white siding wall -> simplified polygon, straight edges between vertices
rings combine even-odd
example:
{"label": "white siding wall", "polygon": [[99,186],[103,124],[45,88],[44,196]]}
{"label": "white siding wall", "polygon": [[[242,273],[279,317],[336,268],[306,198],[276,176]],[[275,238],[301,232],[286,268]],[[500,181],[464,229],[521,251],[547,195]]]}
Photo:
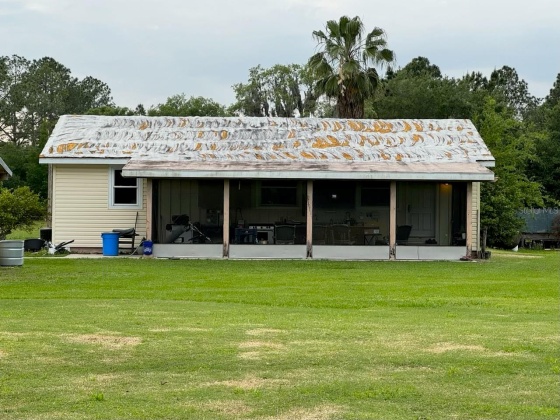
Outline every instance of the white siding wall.
{"label": "white siding wall", "polygon": [[472,250],[477,252],[480,248],[480,197],[480,182],[472,182],[472,218],[470,222],[472,226]]}
{"label": "white siding wall", "polygon": [[69,247],[82,248],[102,248],[101,232],[111,232],[115,228],[128,228],[134,226],[137,211],[138,213],[137,233],[139,234],[138,241],[145,236],[146,216],[146,181],[143,179],[143,197],[142,209],[109,209],[109,182],[110,165],[53,165],[53,186],[52,215],[53,243],[74,239],[76,241]]}

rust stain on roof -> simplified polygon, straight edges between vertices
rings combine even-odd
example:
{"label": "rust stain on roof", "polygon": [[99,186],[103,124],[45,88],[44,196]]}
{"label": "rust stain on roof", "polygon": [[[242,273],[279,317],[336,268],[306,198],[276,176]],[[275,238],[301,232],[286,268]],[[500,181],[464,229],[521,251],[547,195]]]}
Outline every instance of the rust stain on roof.
{"label": "rust stain on roof", "polygon": [[216,117],[152,117],[62,116],[41,154],[42,158],[79,158],[130,157],[146,161],[154,160],[227,161],[312,161],[397,162],[471,162],[479,160],[493,161],[493,157],[470,120],[368,120],[296,118]]}

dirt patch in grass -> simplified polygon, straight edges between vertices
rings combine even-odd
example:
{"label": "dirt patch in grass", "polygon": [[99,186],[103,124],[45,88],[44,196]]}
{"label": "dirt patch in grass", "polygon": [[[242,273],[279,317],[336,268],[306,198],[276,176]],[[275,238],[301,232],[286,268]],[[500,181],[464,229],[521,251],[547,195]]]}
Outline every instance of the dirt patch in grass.
{"label": "dirt patch in grass", "polygon": [[261,418],[264,420],[291,420],[295,419],[302,420],[325,420],[337,418],[336,416],[342,411],[342,407],[331,405],[322,405],[312,408],[295,408],[284,413],[274,416]]}
{"label": "dirt patch in grass", "polygon": [[242,349],[267,348],[270,349],[283,349],[286,347],[282,344],[270,342],[258,341],[247,341],[240,344],[239,343],[239,348]]}
{"label": "dirt patch in grass", "polygon": [[249,360],[259,360],[261,357],[261,353],[257,351],[253,351],[249,352],[245,352],[241,354],[238,356],[240,359]]}
{"label": "dirt patch in grass", "polygon": [[132,347],[140,344],[142,341],[140,337],[131,337],[110,335],[90,334],[86,334],[84,335],[71,335],[63,336],[66,340],[74,343],[99,345],[104,348],[111,349],[120,349],[128,347]]}
{"label": "dirt patch in grass", "polygon": [[246,331],[246,334],[252,336],[258,336],[269,335],[278,334],[284,332],[284,331],[279,329],[261,328],[256,328],[258,329],[253,329]]}
{"label": "dirt patch in grass", "polygon": [[229,418],[235,417],[236,418],[243,415],[247,415],[253,411],[245,402],[236,400],[218,400],[216,401],[211,401],[200,404],[202,405],[199,407],[206,411],[215,412],[219,413],[226,416]]}
{"label": "dirt patch in grass", "polygon": [[3,350],[0,349],[0,359],[3,358],[7,357],[8,355],[8,353],[3,351]]}
{"label": "dirt patch in grass", "polygon": [[284,379],[276,379],[260,378],[253,376],[248,376],[242,379],[236,380],[218,381],[204,384],[207,386],[223,386],[236,388],[246,390],[252,390],[260,388],[268,388],[275,387],[281,385],[285,385],[289,384],[289,381]]}
{"label": "dirt patch in grass", "polygon": [[543,256],[532,255],[513,253],[500,253],[495,255],[497,256],[496,257],[516,258],[538,259],[541,259],[545,257]]}
{"label": "dirt patch in grass", "polygon": [[469,351],[484,352],[488,350],[484,347],[479,345],[467,345],[452,343],[439,343],[434,346],[428,349],[427,351],[433,353],[439,354],[451,351]]}

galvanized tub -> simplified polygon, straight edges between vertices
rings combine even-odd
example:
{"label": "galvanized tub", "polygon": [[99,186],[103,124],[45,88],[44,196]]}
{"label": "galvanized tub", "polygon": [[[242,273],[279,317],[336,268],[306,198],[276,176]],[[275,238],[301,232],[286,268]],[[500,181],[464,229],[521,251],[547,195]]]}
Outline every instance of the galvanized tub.
{"label": "galvanized tub", "polygon": [[24,240],[2,240],[0,243],[0,266],[23,266],[24,246]]}

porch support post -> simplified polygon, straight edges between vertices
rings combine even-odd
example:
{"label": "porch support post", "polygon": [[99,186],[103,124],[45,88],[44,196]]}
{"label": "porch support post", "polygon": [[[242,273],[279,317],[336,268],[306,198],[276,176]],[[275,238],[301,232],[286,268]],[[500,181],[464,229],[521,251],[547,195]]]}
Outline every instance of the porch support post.
{"label": "porch support post", "polygon": [[307,201],[306,224],[306,236],[307,258],[313,258],[312,252],[312,248],[313,214],[313,181],[308,179],[307,184]]}
{"label": "porch support post", "polygon": [[466,256],[470,257],[472,253],[472,242],[473,230],[472,219],[473,187],[473,182],[467,182],[466,199],[466,207],[467,205],[466,212],[465,230],[466,238]]}
{"label": "porch support post", "polygon": [[153,203],[153,180],[150,178],[148,178],[146,184],[146,238],[152,241],[152,225]]}
{"label": "porch support post", "polygon": [[397,205],[396,201],[397,195],[396,188],[397,184],[396,181],[391,181],[390,186],[390,203],[389,236],[389,260],[396,260],[396,217]]}
{"label": "porch support post", "polygon": [[223,258],[229,258],[229,253],[230,231],[229,227],[230,215],[230,179],[224,179],[223,198],[223,253]]}

